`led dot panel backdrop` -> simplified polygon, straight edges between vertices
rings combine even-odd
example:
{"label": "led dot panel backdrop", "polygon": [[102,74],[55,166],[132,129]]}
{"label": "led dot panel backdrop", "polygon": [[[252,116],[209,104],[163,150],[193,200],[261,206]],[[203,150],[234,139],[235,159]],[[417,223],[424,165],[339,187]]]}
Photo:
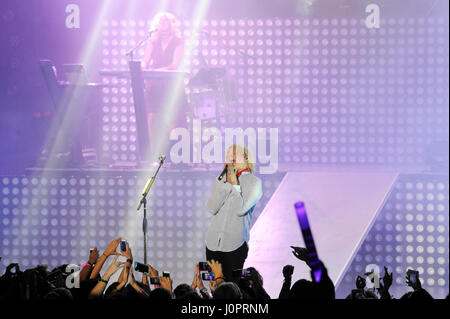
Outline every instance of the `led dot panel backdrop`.
{"label": "led dot panel backdrop", "polygon": [[[146,179],[129,174],[120,176],[110,173],[106,176],[98,173],[91,175],[77,175],[0,177],[1,211],[0,221],[2,268],[13,262],[19,262],[23,269],[44,263],[54,267],[61,264],[86,262],[91,247],[97,247],[103,252],[110,240],[121,236],[129,241],[136,261],[143,261],[142,212],[135,211]],[[385,264],[394,274],[392,293],[399,298],[407,289],[403,281],[408,267],[419,270],[423,285],[436,298],[445,297],[448,292],[449,234],[448,176],[425,174],[418,175],[402,174],[398,180],[337,288],[337,296],[342,299],[354,288],[357,275],[364,276],[367,265],[377,265],[382,271]],[[205,259],[204,240],[210,217],[205,207],[206,197],[211,190],[214,175],[210,173],[181,174],[162,172],[149,195],[148,210],[149,221],[148,248],[149,263],[161,270],[170,270],[175,283],[191,282],[193,268],[196,263]],[[265,206],[284,175],[276,174],[263,177],[263,197],[255,209],[255,220]]]}
{"label": "led dot panel backdrop", "polygon": [[[129,173],[118,176],[111,173],[107,174],[79,175],[72,176],[66,174],[55,176],[0,177],[1,216],[0,221],[0,252],[2,267],[6,267],[10,262],[19,262],[23,270],[44,263],[53,268],[58,265],[70,263],[80,264],[86,262],[89,255],[89,248],[96,247],[102,252],[111,240],[120,236],[130,242],[135,260],[143,262],[143,245],[142,222],[143,212],[136,210],[143,189],[147,180]],[[213,186],[215,173],[190,173],[186,174],[161,172],[156,180],[148,197],[147,211],[149,224],[148,229],[148,262],[160,271],[168,270],[176,283],[187,282],[191,284],[196,263],[206,260],[204,240],[211,216],[206,207],[206,202]],[[263,197],[255,208],[254,222],[285,174],[279,173],[263,179]]]}
{"label": "led dot panel backdrop", "polygon": [[[195,28],[190,20],[182,20],[181,30],[186,40],[185,70],[192,76],[200,69],[200,53],[211,67],[225,67],[228,79],[235,82],[237,100],[226,109],[231,116],[221,113],[220,126],[233,127],[277,127],[279,131],[280,162],[294,164],[337,164],[397,166],[424,164],[436,144],[448,149],[449,119],[449,69],[448,22],[443,18],[411,18],[381,19],[381,29],[367,29],[364,19],[344,18],[227,19],[219,20],[207,19],[199,28]],[[136,123],[129,80],[103,77],[103,83],[109,85],[103,93],[103,157],[113,161],[136,160]],[[101,69],[127,69],[126,51],[144,37],[150,25],[150,20],[109,20],[103,21],[101,37]],[[143,47],[136,54],[135,58],[140,60],[145,52]]]}
{"label": "led dot panel backdrop", "polygon": [[448,175],[412,175],[406,174],[399,177],[384,206],[375,221],[346,272],[336,291],[337,298],[345,298],[356,286],[356,279],[358,275],[365,278],[365,273],[378,267],[381,278],[384,274],[384,266],[388,267],[389,273],[393,272],[393,283],[390,291],[396,298],[400,298],[403,294],[413,290],[405,285],[406,270],[410,268],[418,271],[422,285],[434,298],[444,298],[448,295],[449,279],[449,190]]}

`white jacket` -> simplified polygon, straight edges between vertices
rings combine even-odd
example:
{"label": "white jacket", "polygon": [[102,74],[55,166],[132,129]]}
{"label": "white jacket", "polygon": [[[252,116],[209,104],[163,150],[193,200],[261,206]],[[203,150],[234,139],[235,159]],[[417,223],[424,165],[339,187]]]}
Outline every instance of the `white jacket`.
{"label": "white jacket", "polygon": [[209,250],[216,251],[230,252],[237,249],[245,242],[249,242],[249,233],[252,220],[253,211],[256,204],[262,196],[262,184],[260,179],[248,172],[244,172],[239,178],[239,185],[233,185],[216,177],[212,193],[207,203],[207,207],[209,211],[213,216],[211,222],[206,238],[206,245]]}

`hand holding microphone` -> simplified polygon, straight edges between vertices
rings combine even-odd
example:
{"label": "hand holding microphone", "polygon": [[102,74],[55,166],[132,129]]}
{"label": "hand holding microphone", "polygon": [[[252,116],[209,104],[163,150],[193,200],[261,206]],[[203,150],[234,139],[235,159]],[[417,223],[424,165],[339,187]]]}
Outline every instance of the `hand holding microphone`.
{"label": "hand holding microphone", "polygon": [[226,164],[227,166],[227,182],[228,182],[233,185],[237,185],[239,184],[237,178],[236,171],[232,165],[230,164]]}
{"label": "hand holding microphone", "polygon": [[222,181],[225,175],[226,177],[226,179],[224,181],[224,182],[228,182],[234,185],[236,185],[238,184],[237,180],[236,173],[233,166],[229,163],[225,163],[224,165],[224,169],[223,170],[219,176],[219,181]]}

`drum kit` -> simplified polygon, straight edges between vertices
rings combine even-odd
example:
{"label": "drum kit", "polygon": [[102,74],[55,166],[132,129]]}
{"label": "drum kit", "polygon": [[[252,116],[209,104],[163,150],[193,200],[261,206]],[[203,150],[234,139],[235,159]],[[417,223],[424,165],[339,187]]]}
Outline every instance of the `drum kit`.
{"label": "drum kit", "polygon": [[236,88],[233,80],[227,78],[225,68],[221,67],[203,67],[188,81],[187,88],[187,94],[191,112],[191,119],[198,119],[205,122],[218,123],[221,119],[226,122],[232,107],[236,102]]}

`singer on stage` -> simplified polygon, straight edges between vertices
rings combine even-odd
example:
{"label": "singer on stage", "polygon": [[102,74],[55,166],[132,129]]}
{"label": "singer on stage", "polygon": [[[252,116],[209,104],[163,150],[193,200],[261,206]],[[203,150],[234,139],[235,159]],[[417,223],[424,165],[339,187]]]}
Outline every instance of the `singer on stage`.
{"label": "singer on stage", "polygon": [[248,253],[248,249],[249,233],[252,220],[253,211],[256,204],[260,199],[262,195],[262,189],[261,180],[253,174],[254,168],[254,163],[249,160],[249,152],[247,148],[235,145],[228,148],[223,172],[215,181],[212,193],[207,203],[207,207],[209,211],[213,216],[211,222],[206,238],[206,257],[208,261],[213,259],[220,262],[222,265],[223,274],[228,281],[233,281],[232,275],[232,271],[236,269],[242,269]]}
{"label": "singer on stage", "polygon": [[[168,144],[168,133],[164,134],[165,129],[183,125],[184,108],[185,104],[184,87],[177,84],[177,77],[168,77],[164,78],[153,79],[146,82],[145,92],[148,118],[147,119],[151,148],[155,157],[160,153],[165,153],[163,149],[155,149],[155,146],[163,146]],[[180,23],[175,16],[167,12],[161,12],[156,15],[153,20],[151,26],[151,36],[145,51],[142,68],[157,71],[174,71],[178,70],[182,62],[184,51],[184,41],[181,36],[179,28]],[[173,109],[170,105],[176,105]]]}

